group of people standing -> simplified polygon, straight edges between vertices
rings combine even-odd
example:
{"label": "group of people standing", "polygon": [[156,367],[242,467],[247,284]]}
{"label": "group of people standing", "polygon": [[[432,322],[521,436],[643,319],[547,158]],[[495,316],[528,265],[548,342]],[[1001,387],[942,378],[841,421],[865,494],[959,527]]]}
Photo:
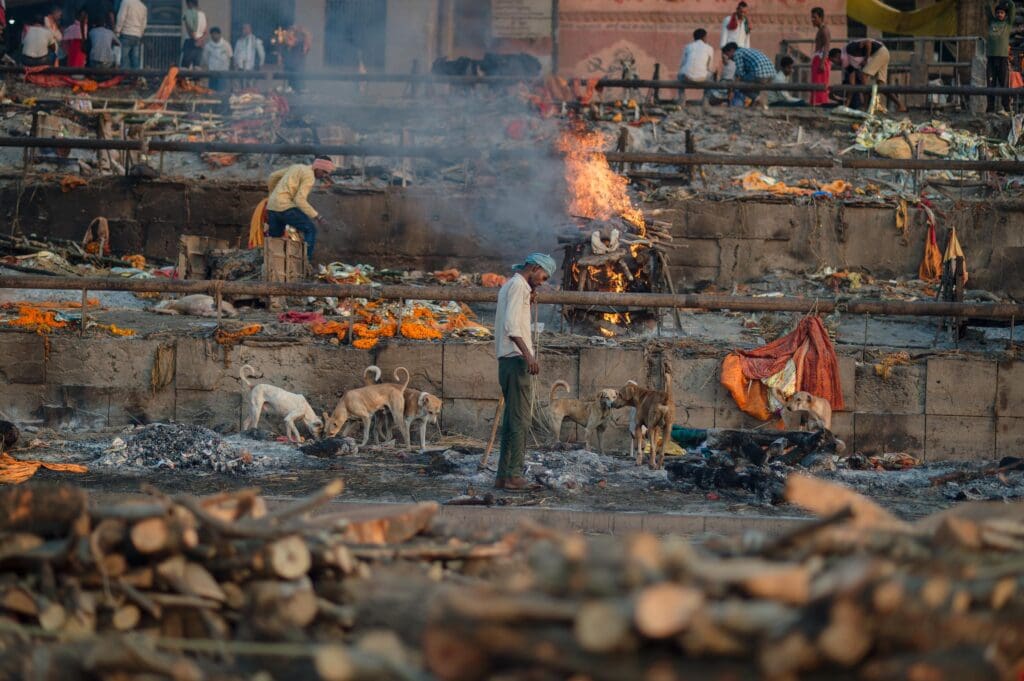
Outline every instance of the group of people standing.
{"label": "group of people standing", "polygon": [[[118,67],[137,69],[142,66],[142,43],[148,24],[148,9],[144,0],[121,0],[115,13],[113,0],[88,0],[78,10],[69,24],[63,26],[64,12],[60,5],[54,4],[48,13],[29,20],[22,33],[21,60],[25,66],[52,65],[105,68]],[[210,26],[206,14],[199,6],[199,0],[186,0],[186,7],[182,15],[184,39],[179,63],[182,68],[199,68],[211,71],[259,71],[267,59],[263,41],[254,32],[251,23],[241,25],[241,34],[232,46],[218,26]],[[311,34],[304,29],[293,25],[277,31],[285,70],[298,72],[302,70],[312,42]],[[210,85],[215,90],[228,89],[229,79],[212,77]]]}
{"label": "group of people standing", "polygon": [[67,25],[62,25],[64,13],[60,5],[53,5],[47,15],[31,18],[22,30],[21,62],[26,65],[63,65],[73,67],[109,68],[119,65],[128,68],[140,68],[142,39],[148,22],[148,10],[142,0],[122,0],[117,14],[110,2],[92,3],[80,7]]}
{"label": "group of people standing", "polygon": [[[757,92],[743,89],[742,83],[770,84],[786,84],[790,82],[795,64],[791,56],[783,56],[777,64],[763,52],[751,47],[751,23],[748,4],[741,1],[732,13],[723,19],[719,44],[722,66],[718,79],[724,87],[705,91],[704,100],[710,104],[780,106],[828,106],[836,103],[826,90],[813,91],[808,101],[782,89]],[[831,47],[832,40],[823,9],[815,6],[810,13],[811,23],[817,29],[811,66],[811,80],[813,84],[828,85],[833,68],[843,69],[845,83],[858,84],[887,83],[890,53],[882,42],[871,39],[854,40],[841,49]],[[714,80],[714,48],[706,42],[707,31],[702,28],[694,31],[694,39],[684,50],[677,78],[683,82],[703,83]],[[892,97],[899,109],[905,108],[898,99]],[[857,105],[858,101],[848,100],[847,105]]]}

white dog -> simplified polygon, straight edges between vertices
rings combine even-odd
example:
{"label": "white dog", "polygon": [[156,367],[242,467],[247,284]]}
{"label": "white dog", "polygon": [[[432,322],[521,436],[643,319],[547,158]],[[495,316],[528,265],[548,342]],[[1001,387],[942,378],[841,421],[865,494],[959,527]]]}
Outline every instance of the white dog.
{"label": "white dog", "polygon": [[[215,299],[211,296],[203,294],[192,294],[178,299],[162,301],[150,310],[154,313],[172,315],[188,315],[204,317],[217,317],[217,307]],[[238,311],[229,302],[222,300],[219,306],[223,315],[230,317],[238,317]]]}
{"label": "white dog", "polygon": [[269,384],[253,384],[247,379],[255,374],[255,369],[249,365],[243,365],[240,369],[239,375],[248,397],[249,411],[243,423],[242,431],[257,429],[264,405],[269,405],[272,411],[282,416],[286,427],[286,431],[289,441],[303,442],[303,440],[294,422],[301,419],[314,437],[319,437],[323,427],[323,422],[310,405],[304,396],[290,392]]}

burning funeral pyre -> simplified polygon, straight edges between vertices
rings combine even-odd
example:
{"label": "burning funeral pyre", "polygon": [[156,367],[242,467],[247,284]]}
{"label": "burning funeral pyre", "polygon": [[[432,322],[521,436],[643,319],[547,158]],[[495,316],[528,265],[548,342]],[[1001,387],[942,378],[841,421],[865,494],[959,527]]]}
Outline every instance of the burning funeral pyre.
{"label": "burning funeral pyre", "polygon": [[[666,225],[647,223],[641,210],[635,207],[627,191],[628,181],[613,171],[602,151],[601,133],[576,128],[563,132],[558,149],[564,154],[570,226],[559,238],[565,249],[563,289],[573,291],[640,293],[660,291],[670,288],[667,262],[661,244],[672,239]],[[603,335],[610,337],[655,322],[657,312],[644,308],[579,308],[566,306],[562,312],[572,324],[590,324]]]}

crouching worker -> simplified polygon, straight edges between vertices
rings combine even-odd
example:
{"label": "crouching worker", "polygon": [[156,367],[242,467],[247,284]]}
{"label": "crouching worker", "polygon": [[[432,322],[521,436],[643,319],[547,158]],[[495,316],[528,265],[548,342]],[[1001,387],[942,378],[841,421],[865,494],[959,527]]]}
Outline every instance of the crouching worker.
{"label": "crouching worker", "polygon": [[271,174],[268,183],[269,196],[267,210],[268,236],[276,238],[283,237],[286,226],[291,226],[302,235],[306,244],[308,260],[312,263],[318,226],[326,225],[324,218],[308,203],[308,195],[318,180],[322,180],[330,183],[330,176],[336,167],[328,157],[316,157],[312,165],[295,164]]}

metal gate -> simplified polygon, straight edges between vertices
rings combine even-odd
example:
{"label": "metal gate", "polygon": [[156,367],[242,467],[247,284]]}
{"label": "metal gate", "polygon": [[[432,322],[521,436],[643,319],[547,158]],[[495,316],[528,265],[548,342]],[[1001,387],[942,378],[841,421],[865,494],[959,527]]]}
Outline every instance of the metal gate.
{"label": "metal gate", "polygon": [[143,40],[142,64],[144,68],[166,69],[179,63],[182,34],[182,3],[178,0],[148,0],[146,4],[148,9],[148,20],[147,27]]}
{"label": "metal gate", "polygon": [[231,28],[230,39],[234,42],[242,35],[241,28],[243,24],[248,23],[252,25],[254,34],[263,41],[268,64],[274,60],[274,47],[272,39],[275,30],[289,26],[295,18],[295,0],[233,0],[232,5]]}
{"label": "metal gate", "polygon": [[386,65],[385,56],[386,40],[387,4],[386,0],[327,0],[326,12],[325,47],[324,59],[327,65],[355,68],[361,61],[366,68],[372,70],[384,70]]}

